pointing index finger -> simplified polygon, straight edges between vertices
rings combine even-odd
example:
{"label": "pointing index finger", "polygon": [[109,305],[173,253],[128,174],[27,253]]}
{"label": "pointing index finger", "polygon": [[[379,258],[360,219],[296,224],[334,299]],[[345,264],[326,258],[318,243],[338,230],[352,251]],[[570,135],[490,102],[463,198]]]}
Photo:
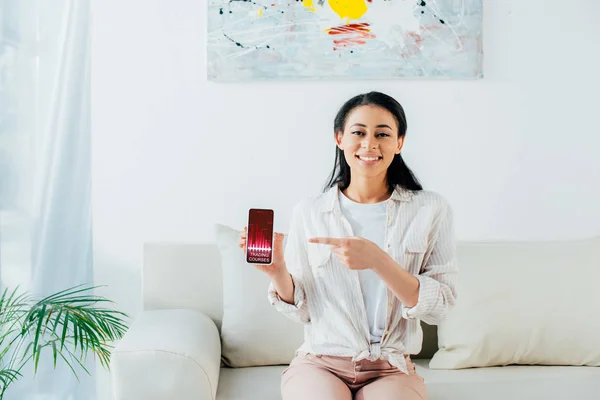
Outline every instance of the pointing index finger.
{"label": "pointing index finger", "polygon": [[340,246],[342,243],[341,244],[341,239],[337,238],[319,237],[315,237],[317,238],[310,238],[308,241],[311,243],[323,244],[336,246]]}

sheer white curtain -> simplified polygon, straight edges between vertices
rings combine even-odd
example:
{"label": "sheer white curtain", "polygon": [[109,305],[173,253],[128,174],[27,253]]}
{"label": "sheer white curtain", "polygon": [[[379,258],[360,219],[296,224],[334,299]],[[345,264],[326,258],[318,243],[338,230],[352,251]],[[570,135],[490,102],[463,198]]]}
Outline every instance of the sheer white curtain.
{"label": "sheer white curtain", "polygon": [[[93,281],[91,238],[90,107],[90,0],[0,0],[0,270],[2,287],[20,286],[39,297],[76,285]],[[33,377],[33,365],[25,370],[26,375],[10,388],[5,398],[29,400],[83,400],[95,398],[94,380],[79,369],[79,383],[67,365],[59,364],[54,371],[51,352],[42,355],[37,376]],[[93,357],[89,357],[86,367],[94,374]]]}

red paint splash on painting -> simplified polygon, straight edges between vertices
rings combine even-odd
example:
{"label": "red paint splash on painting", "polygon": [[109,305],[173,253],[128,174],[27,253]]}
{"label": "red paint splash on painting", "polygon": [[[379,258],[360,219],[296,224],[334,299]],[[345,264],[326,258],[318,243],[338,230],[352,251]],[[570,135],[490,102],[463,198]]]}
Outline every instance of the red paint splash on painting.
{"label": "red paint splash on painting", "polygon": [[334,40],[335,49],[339,48],[366,44],[366,40],[375,38],[375,35],[370,31],[368,23],[359,23],[355,24],[349,24],[327,29],[326,32],[330,35],[341,35],[345,36]]}

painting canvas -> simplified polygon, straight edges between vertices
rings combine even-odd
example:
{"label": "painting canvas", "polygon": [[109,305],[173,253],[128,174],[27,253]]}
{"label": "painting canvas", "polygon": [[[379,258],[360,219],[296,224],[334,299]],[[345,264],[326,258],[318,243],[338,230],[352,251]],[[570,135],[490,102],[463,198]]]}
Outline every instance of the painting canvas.
{"label": "painting canvas", "polygon": [[327,79],[334,78],[367,79],[422,78],[482,78],[482,0],[208,0],[207,64],[209,80],[221,81],[276,79]]}

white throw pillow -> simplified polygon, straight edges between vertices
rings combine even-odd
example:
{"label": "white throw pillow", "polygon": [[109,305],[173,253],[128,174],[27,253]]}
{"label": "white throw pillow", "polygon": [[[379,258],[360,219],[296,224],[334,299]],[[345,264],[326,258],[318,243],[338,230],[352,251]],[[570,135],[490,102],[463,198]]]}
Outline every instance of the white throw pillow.
{"label": "white throw pillow", "polygon": [[223,362],[230,367],[242,367],[268,365],[288,365],[303,341],[303,325],[290,320],[274,309],[267,297],[269,278],[250,264],[246,263],[243,250],[238,247],[240,231],[217,223],[215,229],[216,240],[221,256],[223,275],[223,318],[221,332]]}
{"label": "white throw pillow", "polygon": [[432,369],[451,369],[519,364],[600,366],[600,237],[587,240],[556,242],[491,243],[459,243],[458,258],[460,273],[457,305],[438,329],[439,348],[430,363]]}

